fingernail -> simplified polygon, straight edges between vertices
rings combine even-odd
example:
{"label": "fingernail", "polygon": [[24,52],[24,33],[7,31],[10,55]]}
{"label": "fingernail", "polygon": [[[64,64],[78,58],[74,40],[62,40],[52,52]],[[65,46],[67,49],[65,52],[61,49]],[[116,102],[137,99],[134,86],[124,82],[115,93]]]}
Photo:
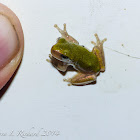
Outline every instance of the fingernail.
{"label": "fingernail", "polygon": [[4,67],[7,63],[9,63],[14,56],[17,52],[19,48],[18,47],[18,40],[16,32],[13,25],[12,24],[8,18],[9,17],[3,16],[5,15],[0,15],[0,68]]}

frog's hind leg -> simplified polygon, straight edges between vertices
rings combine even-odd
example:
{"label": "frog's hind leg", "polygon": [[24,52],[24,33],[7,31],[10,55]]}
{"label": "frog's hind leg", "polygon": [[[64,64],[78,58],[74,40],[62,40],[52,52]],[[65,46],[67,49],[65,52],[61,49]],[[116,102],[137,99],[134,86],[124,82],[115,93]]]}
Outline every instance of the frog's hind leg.
{"label": "frog's hind leg", "polygon": [[76,74],[74,77],[66,79],[63,80],[70,83],[68,84],[69,86],[72,85],[84,85],[89,84],[95,81],[96,79],[96,75],[92,74],[86,74],[80,73]]}
{"label": "frog's hind leg", "polygon": [[66,26],[66,24],[64,24],[64,29],[63,30],[59,28],[57,24],[55,24],[54,27],[59,31],[62,36],[62,38],[63,38],[69,42],[72,43],[79,44],[79,42],[67,33]]}
{"label": "frog's hind leg", "polygon": [[106,38],[101,41],[100,40],[97,34],[95,34],[95,35],[97,42],[96,43],[93,41],[90,42],[93,44],[94,44],[93,50],[92,51],[97,57],[99,61],[101,70],[99,71],[103,71],[101,72],[105,71],[105,59],[104,55],[103,44],[107,39]]}

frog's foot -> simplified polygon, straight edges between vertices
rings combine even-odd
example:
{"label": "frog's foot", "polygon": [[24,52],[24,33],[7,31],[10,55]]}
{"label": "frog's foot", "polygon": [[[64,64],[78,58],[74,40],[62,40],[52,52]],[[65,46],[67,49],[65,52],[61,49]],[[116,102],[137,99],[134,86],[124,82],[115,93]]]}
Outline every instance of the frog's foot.
{"label": "frog's foot", "polygon": [[79,73],[77,74],[73,77],[72,78],[64,79],[65,82],[69,82],[68,86],[73,85],[84,85],[89,84],[95,81],[96,79],[96,75],[92,74],[87,74]]}
{"label": "frog's foot", "polygon": [[46,59],[47,62],[51,63],[52,61],[52,55],[50,53],[49,56],[50,59]]}
{"label": "frog's foot", "polygon": [[92,51],[97,57],[99,61],[101,69],[100,71],[105,71],[105,60],[103,46],[104,43],[107,39],[106,38],[101,41],[100,40],[97,34],[95,34],[95,35],[97,42],[91,41],[91,42],[94,46],[93,50]]}
{"label": "frog's foot", "polygon": [[57,24],[55,24],[54,27],[59,31],[63,38],[64,35],[64,37],[68,36],[68,34],[66,28],[66,24],[64,24],[64,29],[63,30],[59,28]]}
{"label": "frog's foot", "polygon": [[103,43],[108,40],[106,39],[108,38],[106,38],[101,41],[100,40],[97,33],[96,35],[95,33],[96,41],[97,42],[91,41],[91,43],[95,46],[99,46],[97,47],[103,46]]}
{"label": "frog's foot", "polygon": [[55,24],[54,27],[59,31],[62,36],[62,38],[63,38],[69,42],[72,43],[79,44],[79,42],[67,33],[66,26],[66,24],[64,24],[64,29],[63,30],[59,28],[57,24]]}

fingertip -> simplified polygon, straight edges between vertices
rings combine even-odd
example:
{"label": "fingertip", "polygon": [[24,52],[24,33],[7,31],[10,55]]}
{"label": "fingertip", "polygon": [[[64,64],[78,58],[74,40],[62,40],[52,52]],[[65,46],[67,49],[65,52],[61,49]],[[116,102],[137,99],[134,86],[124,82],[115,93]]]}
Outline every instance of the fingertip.
{"label": "fingertip", "polygon": [[[0,34],[0,39],[2,42],[0,41],[0,46],[2,49],[3,51],[3,47],[5,49],[6,44],[11,44],[11,42],[8,42],[9,40],[12,41],[13,44],[9,46],[7,50],[4,51],[6,51],[12,50],[10,54],[11,55],[7,55],[7,51],[5,54],[1,53],[0,54],[1,59],[3,58],[8,60],[2,61],[1,60],[0,70],[0,91],[10,79],[16,70],[22,59],[24,47],[24,37],[22,27],[18,18],[9,8],[2,4],[0,4],[0,16],[2,15],[3,16],[8,20],[11,25],[16,35],[17,39],[17,41],[13,36],[14,33],[10,35],[12,35],[12,36],[9,36],[9,31],[7,32],[6,33],[8,33],[7,38],[9,37],[11,39],[2,38],[1,40],[1,37],[3,37],[3,33],[1,36]],[[6,28],[2,30],[4,30],[4,34]],[[0,22],[2,20],[0,17]],[[8,43],[5,43],[7,40]],[[9,30],[11,31],[11,27]],[[7,56],[7,57],[5,56],[6,54]],[[2,43],[3,41],[4,43]],[[7,58],[8,57],[10,58]]]}

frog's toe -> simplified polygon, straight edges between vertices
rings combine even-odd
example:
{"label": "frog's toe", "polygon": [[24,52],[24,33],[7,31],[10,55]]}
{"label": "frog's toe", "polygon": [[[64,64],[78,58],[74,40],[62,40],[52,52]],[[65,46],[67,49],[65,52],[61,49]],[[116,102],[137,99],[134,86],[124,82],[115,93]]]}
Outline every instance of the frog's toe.
{"label": "frog's toe", "polygon": [[50,59],[46,59],[47,62],[51,63],[51,60]]}
{"label": "frog's toe", "polygon": [[71,82],[70,84],[69,82],[68,86],[72,86]]}
{"label": "frog's toe", "polygon": [[59,26],[56,24],[54,24],[54,27],[57,28]]}
{"label": "frog's toe", "polygon": [[67,78],[69,79],[63,79],[64,82],[71,82],[71,78]]}
{"label": "frog's toe", "polygon": [[50,59],[46,59],[47,62],[52,63],[52,55],[50,53],[49,56]]}
{"label": "frog's toe", "polygon": [[96,43],[93,41],[90,42],[95,46],[96,46]]}
{"label": "frog's toe", "polygon": [[97,43],[98,46],[100,44],[100,40],[98,34],[96,32],[94,35],[96,39]]}
{"label": "frog's toe", "polygon": [[67,79],[63,79],[64,82],[69,82],[68,85],[69,86],[71,86],[72,85],[71,80],[73,79],[69,78]]}
{"label": "frog's toe", "polygon": [[63,24],[64,28],[65,33],[66,31],[66,23]]}
{"label": "frog's toe", "polygon": [[52,58],[52,56],[53,55],[49,54],[49,58]]}
{"label": "frog's toe", "polygon": [[107,42],[107,38],[106,38],[102,40],[101,43],[102,45],[106,40]]}

